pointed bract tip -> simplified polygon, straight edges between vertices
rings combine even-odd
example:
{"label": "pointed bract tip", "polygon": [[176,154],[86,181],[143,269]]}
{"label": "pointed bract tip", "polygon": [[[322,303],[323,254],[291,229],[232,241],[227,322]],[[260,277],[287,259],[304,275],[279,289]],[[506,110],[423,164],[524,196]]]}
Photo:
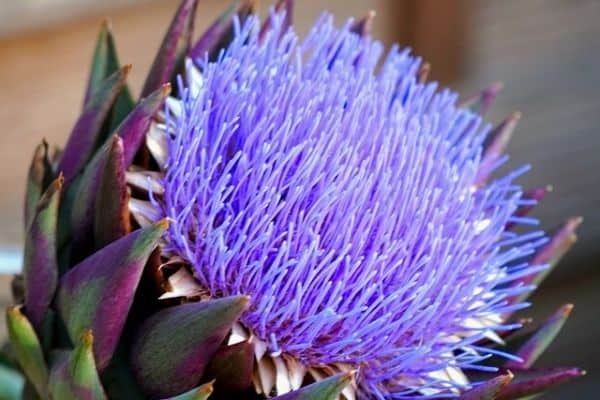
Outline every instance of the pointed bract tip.
{"label": "pointed bract tip", "polygon": [[569,316],[571,313],[574,307],[574,304],[568,303],[564,305],[559,309],[559,314],[565,317]]}
{"label": "pointed bract tip", "polygon": [[126,76],[128,75],[133,67],[133,65],[131,64],[125,64],[121,69],[122,73]]}
{"label": "pointed bract tip", "polygon": [[371,33],[374,18],[376,15],[375,11],[369,10],[365,15],[365,16],[355,21],[350,28],[350,31],[362,37],[363,37]]}
{"label": "pointed bract tip", "polygon": [[348,383],[352,381],[358,373],[358,369],[353,369],[355,370],[351,370],[344,374],[344,375],[341,380],[343,381],[341,382],[346,382]]}
{"label": "pointed bract tip", "polygon": [[111,135],[110,139],[111,143],[110,144],[111,146],[115,146],[119,144],[119,142],[122,146],[123,139],[121,136],[115,133]]}
{"label": "pointed bract tip", "polygon": [[108,32],[112,31],[112,22],[110,18],[108,17],[104,17],[101,23],[101,30],[104,31],[108,31]]}
{"label": "pointed bract tip", "polygon": [[81,334],[80,338],[80,342],[84,347],[88,348],[92,348],[93,346],[94,339],[93,334],[91,329],[87,329]]}
{"label": "pointed bract tip", "polygon": [[169,228],[170,224],[171,223],[169,218],[163,218],[155,223],[156,228],[160,230],[165,231]]}
{"label": "pointed bract tip", "polygon": [[212,380],[202,385],[199,389],[199,393],[202,394],[211,394],[214,390],[215,379]]}
{"label": "pointed bract tip", "polygon": [[420,83],[425,83],[428,77],[431,70],[431,64],[428,62],[423,62],[420,67],[417,73],[417,81]]}
{"label": "pointed bract tip", "polygon": [[64,177],[62,171],[57,178],[51,183],[42,196],[39,201],[37,205],[37,213],[41,210],[46,208],[51,201],[54,195],[62,190],[64,183]]}
{"label": "pointed bract tip", "polygon": [[160,91],[161,98],[162,97],[166,97],[171,93],[172,89],[172,85],[169,83],[165,83],[161,86]]}
{"label": "pointed bract tip", "polygon": [[249,306],[251,298],[250,296],[246,295],[241,295],[236,297],[238,297],[237,303],[245,309]]}
{"label": "pointed bract tip", "polygon": [[24,318],[24,317],[20,310],[20,306],[14,305],[9,305],[6,310],[7,314],[8,314],[12,317],[15,317]]}
{"label": "pointed bract tip", "polygon": [[496,95],[501,91],[504,89],[504,84],[502,81],[498,81],[493,83],[484,91],[489,95]]}
{"label": "pointed bract tip", "polygon": [[512,122],[518,122],[522,117],[522,112],[518,111],[513,111],[508,118],[509,121]]}
{"label": "pointed bract tip", "polygon": [[575,216],[577,217],[573,217],[569,218],[567,223],[573,230],[577,228],[583,223],[584,219],[582,216]]}

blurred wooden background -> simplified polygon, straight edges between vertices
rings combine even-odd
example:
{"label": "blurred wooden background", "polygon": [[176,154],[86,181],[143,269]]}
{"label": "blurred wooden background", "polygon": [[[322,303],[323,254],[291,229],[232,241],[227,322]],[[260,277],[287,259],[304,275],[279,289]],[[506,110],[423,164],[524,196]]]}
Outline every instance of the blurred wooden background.
{"label": "blurred wooden background", "polygon": [[[600,249],[596,244],[600,239],[600,134],[600,73],[600,0],[513,0],[498,2],[479,0],[298,0],[297,19],[302,33],[321,10],[328,9],[336,13],[339,23],[348,17],[364,15],[369,9],[376,9],[375,34],[388,43],[396,41],[412,46],[433,65],[433,78],[469,94],[494,81],[503,81],[506,87],[489,119],[495,122],[516,108],[525,116],[509,149],[514,166],[528,161],[534,168],[522,181],[525,186],[553,184],[555,190],[540,207],[537,214],[544,222],[542,227],[551,228],[570,215],[583,215],[585,219],[578,245],[536,298],[535,316],[545,315],[564,302],[576,302],[576,309],[563,335],[542,362],[582,365],[590,371],[589,377],[546,397],[550,399],[598,398],[600,376],[600,318],[596,310],[600,300]],[[0,246],[20,246],[22,236],[21,219],[21,202],[25,172],[34,146],[44,137],[53,143],[63,143],[79,111],[93,45],[103,15],[110,14],[122,62],[134,64],[131,76],[132,86],[138,90],[175,6],[176,0],[109,0],[101,2],[85,0],[56,0],[44,2],[0,0],[0,120],[3,124],[0,139],[0,157],[3,167],[0,171]],[[223,1],[205,0],[200,2],[198,26],[205,26],[223,7]],[[0,278],[0,305],[7,302],[8,280]]]}

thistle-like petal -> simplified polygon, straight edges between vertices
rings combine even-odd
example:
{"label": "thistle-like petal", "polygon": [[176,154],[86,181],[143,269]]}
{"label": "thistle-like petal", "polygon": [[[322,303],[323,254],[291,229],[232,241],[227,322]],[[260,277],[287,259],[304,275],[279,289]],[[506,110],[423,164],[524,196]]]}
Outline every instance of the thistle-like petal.
{"label": "thistle-like petal", "polygon": [[[115,72],[120,68],[120,64],[113,35],[110,23],[108,19],[103,22],[98,36],[90,70],[90,74],[84,102],[84,106],[90,102],[93,94],[97,91],[100,86],[102,81]],[[130,91],[126,83],[118,96],[110,112],[110,124],[107,129],[112,130],[127,114],[132,109],[134,102]]]}
{"label": "thistle-like petal", "polygon": [[103,400],[107,399],[99,377],[94,358],[93,349],[93,337],[92,332],[88,330],[83,333],[75,348],[62,356],[53,366],[50,374],[48,388],[53,399],[68,400]]}
{"label": "thistle-like petal", "polygon": [[48,145],[44,139],[36,148],[28,173],[25,198],[24,223],[26,231],[36,210],[38,202],[44,191],[49,183],[50,178],[52,174],[52,169],[49,158],[48,151]]}
{"label": "thistle-like petal", "polygon": [[78,119],[71,133],[68,141],[58,165],[58,170],[63,173],[67,184],[82,170],[86,163],[92,156],[96,148],[101,145],[101,129],[111,108],[122,89],[125,83],[126,78],[131,68],[131,65],[127,65],[103,80],[86,105],[81,115]]}
{"label": "thistle-like petal", "polygon": [[254,347],[251,339],[228,346],[223,346],[215,353],[206,369],[205,378],[211,379],[215,379],[215,390],[220,394],[242,392],[251,387],[254,362]]}
{"label": "thistle-like petal", "polygon": [[86,167],[81,177],[73,188],[76,192],[74,199],[70,217],[70,222],[74,247],[79,253],[84,255],[93,240],[94,224],[96,209],[96,200],[99,195],[99,190],[105,173],[111,173],[111,170],[118,168],[117,165],[123,157],[123,140],[117,135],[113,135],[98,151]]}
{"label": "thistle-like petal", "polygon": [[153,118],[159,110],[165,99],[171,91],[171,87],[169,83],[165,83],[159,88],[140,101],[116,130],[115,133],[119,135],[123,140],[124,154],[124,161],[126,168],[131,164],[150,127]]}
{"label": "thistle-like petal", "polygon": [[141,96],[145,97],[149,95],[153,92],[160,89],[163,84],[170,82],[181,66],[183,66],[183,60],[188,51],[193,31],[195,12],[197,5],[197,0],[183,0],[180,5],[166,33],[162,43],[155,58],[143,88]]}
{"label": "thistle-like petal", "polygon": [[505,367],[511,369],[530,369],[556,337],[562,328],[569,316],[573,308],[573,304],[567,304],[562,306],[546,320],[533,336],[528,339],[515,353],[516,356],[522,359],[522,361],[512,360],[505,364]]}
{"label": "thistle-like petal", "polygon": [[47,398],[48,372],[39,340],[32,325],[17,307],[11,306],[7,308],[6,319],[9,339],[17,361],[28,379],[34,386],[38,394],[42,398]]}
{"label": "thistle-like petal", "polygon": [[347,386],[352,382],[354,376],[354,372],[351,373],[335,375],[292,392],[273,398],[275,400],[336,400],[343,390]]}
{"label": "thistle-like petal", "polygon": [[151,252],[156,248],[158,241],[168,226],[167,221],[160,221],[152,226],[132,232],[105,247],[84,260],[64,275],[60,281],[57,299],[57,308],[74,343],[86,329],[92,329],[96,336],[95,356],[97,368],[100,372],[106,367],[112,356],[120,336],[146,262]]}
{"label": "thistle-like petal", "polygon": [[552,369],[545,369],[521,371],[515,371],[515,376],[512,382],[502,389],[495,400],[514,400],[523,398],[527,396],[538,394],[552,387],[586,375],[585,371],[578,368],[554,368]]}
{"label": "thistle-like petal", "polygon": [[129,201],[129,195],[125,177],[126,171],[125,150],[123,141],[115,140],[107,159],[104,163],[104,170],[102,173],[95,197],[93,200],[94,206],[93,235],[95,248],[99,249],[119,238],[127,234],[131,231],[131,227],[128,203]]}
{"label": "thistle-like petal", "polygon": [[247,307],[249,299],[243,295],[219,299],[185,304],[167,308],[155,314],[142,324],[131,348],[131,364],[140,388],[151,398],[160,398],[174,396],[195,387],[203,375],[210,359],[217,351],[233,324]]}
{"label": "thistle-like petal", "polygon": [[48,188],[39,201],[34,215],[26,235],[23,270],[25,290],[25,308],[27,316],[38,333],[41,332],[44,319],[47,314],[56,289],[58,277],[57,249],[56,244],[57,224],[59,205],[63,180],[60,175]]}

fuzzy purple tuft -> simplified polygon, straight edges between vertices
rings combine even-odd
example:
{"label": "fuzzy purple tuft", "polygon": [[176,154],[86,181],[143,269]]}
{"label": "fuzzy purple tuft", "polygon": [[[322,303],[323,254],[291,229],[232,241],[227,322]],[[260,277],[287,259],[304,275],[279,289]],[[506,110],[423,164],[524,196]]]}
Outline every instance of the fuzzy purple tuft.
{"label": "fuzzy purple tuft", "polygon": [[252,17],[242,26],[236,23],[236,38],[215,62],[196,60],[203,82],[182,91],[182,114],[167,115],[170,134],[164,198],[158,201],[172,222],[167,236],[168,250],[182,256],[194,266],[197,279],[216,297],[244,294],[252,297],[252,305],[240,320],[275,353],[289,353],[306,365],[346,363],[359,368],[359,391],[369,398],[399,398],[419,396],[453,396],[449,389],[460,384],[435,374],[446,367],[487,369],[480,363],[494,352],[478,344],[483,335],[515,327],[504,324],[499,317],[526,304],[509,304],[508,298],[533,288],[507,284],[541,267],[528,265],[523,259],[545,240],[542,232],[516,234],[505,230],[508,223],[536,222],[513,216],[517,207],[528,204],[515,180],[527,167],[481,185],[478,176],[488,127],[477,114],[457,106],[457,94],[432,83],[419,83],[417,75],[421,60],[394,46],[385,57],[382,43],[351,33],[351,22],[337,29],[328,14],[319,19],[303,42],[291,29],[284,32],[282,15],[273,15],[272,29],[260,39],[258,19]]}

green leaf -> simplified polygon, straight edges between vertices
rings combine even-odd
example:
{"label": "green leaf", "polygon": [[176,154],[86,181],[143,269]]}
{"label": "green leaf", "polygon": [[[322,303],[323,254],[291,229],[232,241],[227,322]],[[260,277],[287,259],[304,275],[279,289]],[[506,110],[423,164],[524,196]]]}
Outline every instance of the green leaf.
{"label": "green leaf", "polygon": [[171,85],[167,82],[158,89],[139,101],[139,102],[122,123],[116,128],[115,133],[123,139],[124,153],[124,161],[126,168],[130,165],[143,142],[149,129],[153,119],[161,107],[165,99],[169,94],[171,90]]}
{"label": "green leaf", "polygon": [[103,80],[97,90],[93,92],[82,113],[78,119],[71,133],[62,155],[57,169],[64,174],[67,186],[84,167],[97,148],[102,145],[102,129],[110,110],[123,87],[131,66],[128,65],[123,67]]}
{"label": "green leaf", "polygon": [[272,398],[274,400],[336,400],[342,392],[352,381],[354,376],[354,372],[343,374],[339,374],[322,380],[292,392]]}
{"label": "green leaf", "polygon": [[[120,68],[120,64],[110,23],[108,20],[104,20],[99,33],[91,65],[89,78],[85,98],[84,104],[88,104],[93,94],[101,86],[101,82]],[[120,93],[111,109],[107,128],[108,133],[112,132],[128,114],[132,110],[135,103],[128,87],[125,85]]]}
{"label": "green leaf", "polygon": [[136,104],[134,98],[128,86],[129,85],[125,85],[120,93],[111,109],[110,114],[108,125],[106,132],[108,134],[112,133],[125,119],[133,110]]}
{"label": "green leaf", "polygon": [[125,170],[124,149],[121,141],[117,140],[108,155],[108,159],[106,160],[98,188],[96,190],[93,227],[95,248],[99,249],[127,234],[131,231],[131,227],[128,204],[129,199],[129,195],[125,177]]}
{"label": "green leaf", "polygon": [[88,255],[93,240],[95,212],[96,208],[96,199],[98,195],[98,191],[108,164],[113,163],[118,163],[117,158],[122,157],[123,149],[123,144],[121,138],[117,135],[113,135],[94,156],[85,169],[80,179],[78,179],[75,200],[71,212],[70,226],[71,226],[74,247],[80,254],[75,254],[76,260],[80,260],[84,256]]}
{"label": "green leaf", "polygon": [[31,381],[40,397],[47,398],[47,394],[46,390],[48,381],[48,373],[40,342],[31,324],[16,306],[10,306],[7,310],[6,318],[9,338],[15,354],[16,359],[27,377]]}
{"label": "green leaf", "polygon": [[49,388],[52,399],[69,400],[78,400],[82,399],[93,400],[102,400],[106,398],[95,364],[93,350],[93,337],[91,331],[87,330],[82,336],[77,346],[53,366],[49,380]]}
{"label": "green leaf", "polygon": [[37,332],[41,334],[43,322],[47,314],[56,289],[58,277],[58,268],[56,238],[58,213],[63,179],[60,175],[49,187],[39,201],[34,215],[28,229],[25,242],[23,274],[25,291],[25,310],[28,317]]}
{"label": "green leaf", "polygon": [[158,312],[147,320],[139,327],[131,349],[131,365],[139,386],[146,395],[155,398],[161,398],[174,396],[194,388],[200,380],[210,359],[215,353],[235,322],[248,305],[249,299],[245,296],[234,296],[224,298],[184,304],[167,308]]}
{"label": "green leaf", "polygon": [[93,95],[101,86],[102,82],[109,76],[118,70],[120,66],[113,35],[112,34],[110,21],[107,18],[102,24],[97,40],[92,60],[85,98],[84,105],[88,105]]}
{"label": "green leaf", "polygon": [[182,66],[184,58],[188,51],[193,30],[195,12],[197,5],[197,0],[182,0],[180,5],[167,31],[150,70],[142,91],[141,96],[144,97],[157,90],[164,84],[170,82]]}

